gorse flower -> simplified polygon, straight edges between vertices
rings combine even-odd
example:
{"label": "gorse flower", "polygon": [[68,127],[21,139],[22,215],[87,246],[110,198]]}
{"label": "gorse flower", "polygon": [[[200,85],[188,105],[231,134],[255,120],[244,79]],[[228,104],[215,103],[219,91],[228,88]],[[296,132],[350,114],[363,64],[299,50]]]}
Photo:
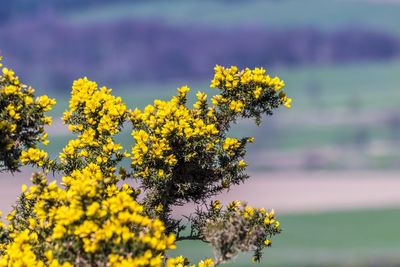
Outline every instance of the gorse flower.
{"label": "gorse flower", "polygon": [[[61,183],[48,181],[44,173],[33,173],[31,187],[23,185],[21,194],[12,212],[7,216],[8,224],[0,224],[0,266],[155,266],[182,267],[187,266],[212,267],[228,260],[243,251],[253,251],[255,261],[260,261],[262,249],[271,245],[271,237],[281,231],[273,210],[255,209],[236,200],[224,207],[220,201],[214,201],[203,210],[199,205],[197,212],[190,216],[190,236],[183,233],[187,223],[171,217],[172,207],[190,202],[202,203],[224,190],[249,178],[245,173],[247,165],[244,159],[247,144],[254,141],[253,137],[234,138],[228,136],[230,125],[242,118],[254,118],[258,124],[263,114],[271,115],[273,110],[282,105],[290,107],[291,100],[282,91],[283,81],[276,77],[271,79],[262,68],[240,70],[236,67],[227,68],[216,66],[212,87],[218,88],[220,92],[209,100],[207,94],[199,91],[192,106],[187,105],[189,86],[178,87],[177,94],[168,101],[157,100],[143,109],[128,109],[120,97],[112,96],[111,90],[85,78],[79,79],[73,83],[69,109],[64,112],[63,120],[77,137],[69,141],[57,159],[50,159],[46,151],[36,147],[37,141],[47,145],[47,135],[43,130],[43,125],[51,123],[51,118],[44,115],[56,102],[46,96],[34,97],[32,89],[21,84],[12,70],[3,68],[0,84],[1,102],[0,125],[4,154],[0,160],[5,169],[17,170],[20,163],[33,165],[58,174],[61,178]],[[193,265],[183,256],[168,258],[167,251],[176,248],[176,241],[194,239],[210,242],[215,252],[215,259],[205,259]],[[115,135],[119,134],[128,118],[132,124],[132,136],[134,143],[131,153],[123,150],[123,146],[115,141]],[[122,180],[133,178],[140,182],[140,188],[135,189]],[[121,166],[124,159],[131,159],[131,169]],[[37,121],[24,125],[26,116]]]}
{"label": "gorse flower", "polygon": [[30,163],[34,163],[38,165],[39,166],[43,166],[48,157],[48,154],[43,150],[41,150],[37,148],[30,148],[26,151],[22,151],[20,158],[21,162],[24,164]]}

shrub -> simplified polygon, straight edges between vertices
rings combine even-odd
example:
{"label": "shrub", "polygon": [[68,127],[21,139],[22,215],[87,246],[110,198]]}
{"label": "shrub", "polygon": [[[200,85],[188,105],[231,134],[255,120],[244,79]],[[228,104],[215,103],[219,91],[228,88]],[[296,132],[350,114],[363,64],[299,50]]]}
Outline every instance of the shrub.
{"label": "shrub", "polygon": [[[77,137],[70,140],[57,159],[50,159],[46,152],[36,147],[38,140],[47,143],[42,127],[52,121],[43,114],[56,102],[44,95],[33,100],[33,91],[20,83],[11,70],[3,69],[0,91],[1,95],[1,136],[6,145],[2,146],[1,157],[3,168],[12,171],[18,170],[20,162],[42,168],[43,172],[34,173],[31,179],[33,184],[28,188],[25,184],[12,212],[7,217],[8,225],[0,225],[0,266],[188,266],[190,261],[182,256],[169,258],[167,251],[176,247],[175,242],[183,240],[200,240],[210,243],[214,250],[215,258],[202,260],[198,266],[215,266],[231,259],[241,251],[253,251],[255,262],[261,259],[263,249],[271,245],[271,237],[280,232],[280,226],[273,212],[251,207],[236,200],[223,207],[219,200],[210,201],[216,194],[248,179],[245,170],[248,164],[243,160],[247,144],[254,141],[253,137],[233,138],[228,136],[230,126],[242,118],[253,118],[258,125],[263,114],[272,115],[273,110],[282,105],[289,107],[291,101],[282,90],[284,83],[277,77],[272,78],[261,68],[240,70],[236,67],[226,68],[217,65],[211,87],[219,89],[209,104],[206,93],[198,92],[196,101],[192,107],[187,106],[187,95],[190,89],[186,86],[179,88],[176,96],[168,101],[156,100],[142,110],[127,108],[120,97],[112,96],[111,90],[85,78],[79,79],[73,83],[69,109],[63,114],[63,120]],[[135,142],[131,152],[125,151],[114,139],[128,120],[132,123],[132,135]],[[171,217],[173,207],[190,203],[198,204],[197,210],[185,221]],[[56,181],[47,181],[46,173],[51,170],[63,178],[59,186]],[[133,179],[139,182],[137,189],[121,181]],[[122,159],[131,159],[131,167],[127,168],[122,165]]]}
{"label": "shrub", "polygon": [[[22,155],[21,161],[27,163],[28,161],[27,154],[23,150],[29,148],[30,161],[35,162],[42,167],[42,160],[48,156],[44,153],[33,148],[38,141],[42,141],[43,144],[47,144],[47,135],[44,131],[44,126],[52,123],[51,117],[43,115],[45,112],[50,110],[55,103],[55,99],[51,99],[46,96],[41,96],[34,99],[34,89],[21,83],[19,79],[15,74],[14,71],[4,67],[0,76],[0,171],[17,171],[20,165],[19,157]],[[0,56],[0,68],[2,66]]]}

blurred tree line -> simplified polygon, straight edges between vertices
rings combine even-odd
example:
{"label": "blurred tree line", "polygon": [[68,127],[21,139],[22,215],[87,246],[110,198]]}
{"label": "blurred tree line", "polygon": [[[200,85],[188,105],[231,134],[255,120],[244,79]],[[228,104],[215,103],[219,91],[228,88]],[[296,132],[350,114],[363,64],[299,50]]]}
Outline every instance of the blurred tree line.
{"label": "blurred tree line", "polygon": [[169,25],[162,21],[128,19],[115,21],[78,25],[72,25],[53,13],[49,12],[39,16],[16,20],[0,27],[0,53],[7,56],[8,63],[20,72],[22,76],[37,87],[49,89],[66,88],[70,86],[70,81],[83,74],[95,79],[115,85],[128,83],[134,81],[154,81],[178,80],[184,77],[194,80],[202,80],[209,75],[209,71],[215,64],[234,65],[255,67],[261,64],[265,66],[295,65],[314,63],[334,63],[389,59],[396,57],[400,54],[400,43],[397,37],[386,33],[366,30],[345,29],[332,32],[323,32],[310,28],[279,30],[272,30],[261,27],[235,27],[222,29],[204,26],[186,25]]}

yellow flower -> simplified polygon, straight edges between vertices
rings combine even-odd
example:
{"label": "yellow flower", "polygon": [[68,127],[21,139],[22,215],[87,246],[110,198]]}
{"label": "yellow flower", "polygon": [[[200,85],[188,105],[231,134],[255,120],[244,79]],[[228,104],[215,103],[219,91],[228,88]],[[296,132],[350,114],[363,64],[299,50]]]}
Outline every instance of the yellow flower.
{"label": "yellow flower", "polygon": [[220,209],[221,207],[221,202],[218,200],[214,200],[216,201],[212,201],[211,206],[213,209]]}
{"label": "yellow flower", "polygon": [[24,184],[21,186],[21,190],[24,194],[26,192],[28,188],[26,184]]}
{"label": "yellow flower", "polygon": [[214,265],[214,263],[212,259],[211,258],[207,258],[203,260],[198,263],[198,267],[213,267]]}
{"label": "yellow flower", "polygon": [[287,95],[283,92],[282,91],[279,95],[281,102],[285,107],[290,108],[291,108],[291,105],[292,99],[286,96]]}
{"label": "yellow flower", "polygon": [[189,87],[185,85],[186,86],[183,86],[177,89],[179,94],[182,95],[186,96],[186,95],[190,90],[190,88]]}
{"label": "yellow flower", "polygon": [[24,99],[24,103],[27,105],[31,105],[33,102],[33,101],[32,97],[28,96],[27,95]]}
{"label": "yellow flower", "polygon": [[233,150],[239,147],[240,145],[240,143],[238,139],[234,138],[228,138],[230,137],[226,138],[223,144],[223,149],[229,151],[229,150]]}
{"label": "yellow flower", "polygon": [[13,80],[14,79],[14,75],[15,75],[14,71],[5,67],[2,70],[2,72],[5,78],[9,80]]}
{"label": "yellow flower", "polygon": [[56,225],[53,230],[52,238],[56,239],[60,239],[63,238],[63,237],[66,232],[66,230],[64,226],[62,225]]}
{"label": "yellow flower", "polygon": [[206,101],[207,97],[207,95],[205,93],[198,91],[196,95],[197,99],[197,100],[202,102]]}
{"label": "yellow flower", "polygon": [[20,159],[23,164],[34,163],[38,165],[39,166],[43,166],[48,157],[48,155],[45,151],[35,148],[30,148],[26,151],[22,151],[20,158]]}
{"label": "yellow flower", "polygon": [[258,86],[259,87],[255,87],[257,88],[253,91],[253,94],[255,98],[255,99],[259,99],[260,96],[262,92],[262,88]]}
{"label": "yellow flower", "polygon": [[232,110],[236,112],[241,112],[244,106],[244,104],[240,101],[236,101],[234,100],[230,103],[229,108]]}
{"label": "yellow flower", "polygon": [[291,108],[291,104],[292,100],[291,98],[286,97],[281,101],[283,101],[283,105],[288,108]]}
{"label": "yellow flower", "polygon": [[253,216],[254,214],[254,209],[252,207],[248,206],[246,206],[243,213],[244,218],[248,219],[249,218]]}
{"label": "yellow flower", "polygon": [[135,108],[132,112],[131,110],[130,117],[130,118],[132,121],[136,121],[140,119],[142,114],[142,113],[139,109]]}
{"label": "yellow flower", "polygon": [[240,160],[238,164],[239,167],[243,167],[242,168],[247,166],[247,164],[244,160]]}
{"label": "yellow flower", "polygon": [[20,87],[13,85],[8,85],[4,87],[4,93],[9,95],[13,94],[17,94],[19,91]]}
{"label": "yellow flower", "polygon": [[164,170],[163,169],[159,169],[158,172],[158,176],[160,177],[164,177]]}
{"label": "yellow flower", "polygon": [[155,209],[156,212],[161,213],[164,209],[163,205],[161,204],[160,204],[156,206]]}
{"label": "yellow flower", "polygon": [[55,99],[51,99],[46,95],[42,95],[44,96],[37,97],[35,101],[35,104],[42,108],[44,111],[48,111],[51,110],[52,106],[57,103],[56,102]]}
{"label": "yellow flower", "polygon": [[15,124],[11,124],[10,129],[11,132],[15,132],[15,131],[17,127],[17,125]]}

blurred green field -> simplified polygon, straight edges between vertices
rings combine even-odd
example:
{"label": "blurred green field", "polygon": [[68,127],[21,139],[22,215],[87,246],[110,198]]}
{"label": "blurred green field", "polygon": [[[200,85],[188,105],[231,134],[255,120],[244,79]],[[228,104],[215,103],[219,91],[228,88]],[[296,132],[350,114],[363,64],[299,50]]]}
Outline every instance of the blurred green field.
{"label": "blurred green field", "polygon": [[[262,262],[258,265],[251,262],[248,255],[241,255],[235,261],[223,266],[268,266],[272,267],[325,266],[396,266],[391,264],[400,263],[400,257],[398,253],[400,246],[400,232],[393,228],[400,220],[400,209],[384,209],[380,210],[363,210],[314,214],[297,214],[279,216],[284,232],[273,239],[273,246],[265,251],[265,255]],[[211,250],[208,245],[195,241],[185,241],[178,244],[178,248],[171,255],[185,255],[195,262],[212,255]]]}
{"label": "blurred green field", "polygon": [[76,10],[67,14],[67,18],[73,23],[88,23],[126,18],[138,18],[164,20],[174,24],[186,24],[191,23],[211,25],[217,27],[248,24],[249,18],[255,26],[259,25],[271,28],[280,28],[305,27],[309,26],[325,30],[333,30],[345,26],[352,25],[352,27],[362,26],[364,28],[384,30],[400,33],[397,17],[400,11],[400,5],[392,4],[386,2],[382,3],[378,1],[346,1],[342,0],[328,1],[311,0],[299,1],[295,0],[269,1],[214,1],[210,0],[202,1],[187,0],[185,1],[175,0],[173,1],[143,1],[135,3],[121,3]]}

